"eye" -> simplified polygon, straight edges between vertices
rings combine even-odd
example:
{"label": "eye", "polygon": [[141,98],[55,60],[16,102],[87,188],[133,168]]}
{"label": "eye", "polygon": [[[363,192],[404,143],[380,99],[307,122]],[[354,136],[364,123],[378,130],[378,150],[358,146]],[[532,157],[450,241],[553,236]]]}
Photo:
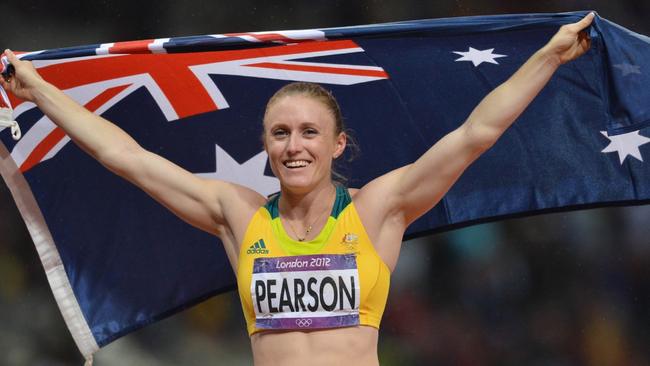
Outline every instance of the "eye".
{"label": "eye", "polygon": [[287,136],[288,134],[288,132],[286,130],[282,129],[277,129],[272,132],[272,136],[278,138],[282,138]]}
{"label": "eye", "polygon": [[317,130],[312,128],[308,128],[303,131],[303,134],[308,137],[312,137],[317,135],[319,134]]}

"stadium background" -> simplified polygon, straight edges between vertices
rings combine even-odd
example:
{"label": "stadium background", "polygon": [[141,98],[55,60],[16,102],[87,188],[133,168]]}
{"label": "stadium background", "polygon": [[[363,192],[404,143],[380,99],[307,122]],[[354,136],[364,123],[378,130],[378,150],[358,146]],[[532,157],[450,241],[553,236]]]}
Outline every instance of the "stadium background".
{"label": "stadium background", "polygon": [[[406,242],[396,271],[380,335],[380,363],[388,365],[650,365],[650,205],[553,214],[480,225]],[[555,12],[594,9],[602,16],[638,32],[650,36],[650,2],[644,0],[594,1],[569,0],[519,1],[493,0],[424,1],[410,0],[378,1],[170,1],[136,1],[114,0],[71,2],[8,0],[1,8],[0,47],[26,51],[95,43],[162,37],[249,31],[316,28],[429,18],[510,13]],[[0,365],[79,365],[83,363],[58,311],[33,245],[5,185],[0,183]],[[250,348],[237,296],[228,293],[121,339],[101,350],[95,358],[96,365],[252,365]]]}

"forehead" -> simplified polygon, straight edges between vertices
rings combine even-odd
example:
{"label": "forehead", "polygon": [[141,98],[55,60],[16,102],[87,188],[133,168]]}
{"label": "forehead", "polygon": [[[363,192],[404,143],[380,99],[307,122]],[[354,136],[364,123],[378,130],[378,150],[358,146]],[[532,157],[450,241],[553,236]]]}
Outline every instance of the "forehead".
{"label": "forehead", "polygon": [[334,125],[334,116],[324,103],[313,97],[301,95],[288,95],[280,98],[270,105],[265,114],[264,123],[265,128],[281,124],[290,126],[308,123],[318,126]]}

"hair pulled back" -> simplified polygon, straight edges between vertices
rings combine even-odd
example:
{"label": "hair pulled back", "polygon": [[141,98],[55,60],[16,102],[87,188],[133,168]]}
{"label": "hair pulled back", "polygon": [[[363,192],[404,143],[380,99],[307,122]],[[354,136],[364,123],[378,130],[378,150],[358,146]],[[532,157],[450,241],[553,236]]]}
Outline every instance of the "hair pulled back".
{"label": "hair pulled back", "polygon": [[331,112],[335,122],[335,135],[345,131],[345,127],[339,105],[332,93],[320,85],[315,83],[305,82],[293,82],[282,87],[270,98],[266,106],[265,116],[272,105],[283,97],[297,95],[307,96],[319,101]]}

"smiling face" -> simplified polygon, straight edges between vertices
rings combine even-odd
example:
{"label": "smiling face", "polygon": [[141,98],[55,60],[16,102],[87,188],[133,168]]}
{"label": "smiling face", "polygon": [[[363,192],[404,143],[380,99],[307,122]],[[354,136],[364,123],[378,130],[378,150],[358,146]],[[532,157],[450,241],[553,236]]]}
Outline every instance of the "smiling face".
{"label": "smiling face", "polygon": [[300,93],[284,95],[271,101],[265,114],[264,123],[264,144],[269,157],[272,170],[281,183],[282,187],[297,192],[307,192],[321,185],[331,183],[332,167],[333,160],[342,154],[346,143],[346,136],[343,131],[337,133],[334,113],[318,98]]}

